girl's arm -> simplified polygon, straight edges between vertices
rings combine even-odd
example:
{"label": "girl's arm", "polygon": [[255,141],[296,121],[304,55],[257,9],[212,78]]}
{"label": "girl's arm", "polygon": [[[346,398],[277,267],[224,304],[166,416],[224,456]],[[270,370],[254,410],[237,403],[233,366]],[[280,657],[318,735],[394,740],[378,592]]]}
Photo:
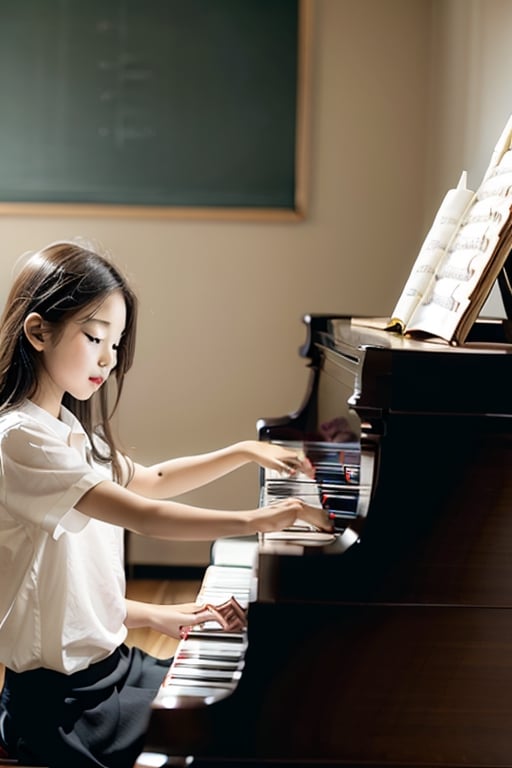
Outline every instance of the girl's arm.
{"label": "girl's arm", "polygon": [[247,440],[208,453],[192,456],[172,459],[147,467],[135,464],[134,475],[128,487],[135,492],[150,498],[159,499],[173,497],[206,484],[252,461],[257,463],[261,466],[290,474],[300,471],[311,474],[311,465],[307,459],[303,459],[296,451],[278,445],[256,440]]}
{"label": "girl's arm", "polygon": [[324,530],[332,530],[332,526],[324,509],[309,506],[297,498],[285,499],[269,506],[250,510],[239,511],[206,509],[171,501],[150,499],[105,479],[84,494],[74,506],[77,510],[90,517],[123,527],[133,532],[152,537],[174,540],[212,540],[221,537],[253,535],[258,532],[278,531],[290,526],[299,518]]}

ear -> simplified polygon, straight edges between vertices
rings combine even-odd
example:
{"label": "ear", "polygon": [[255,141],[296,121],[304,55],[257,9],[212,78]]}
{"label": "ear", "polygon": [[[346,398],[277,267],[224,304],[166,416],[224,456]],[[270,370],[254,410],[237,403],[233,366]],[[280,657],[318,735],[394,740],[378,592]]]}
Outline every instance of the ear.
{"label": "ear", "polygon": [[38,313],[32,312],[25,318],[24,325],[24,332],[26,337],[31,344],[37,351],[41,351],[44,347],[44,336],[43,332],[44,322],[42,316]]}

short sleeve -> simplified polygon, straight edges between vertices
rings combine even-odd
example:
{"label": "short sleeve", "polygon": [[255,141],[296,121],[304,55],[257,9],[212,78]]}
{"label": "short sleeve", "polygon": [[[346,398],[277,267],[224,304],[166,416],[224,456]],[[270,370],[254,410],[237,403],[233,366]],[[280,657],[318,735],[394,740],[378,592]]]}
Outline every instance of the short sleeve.
{"label": "short sleeve", "polygon": [[89,465],[80,450],[67,444],[63,439],[36,423],[21,423],[10,428],[4,435],[1,442],[1,457],[3,480],[2,503],[6,511],[19,522],[40,527],[56,539],[65,531],[76,532],[84,528],[89,519],[73,507],[85,493],[106,478],[105,474]]}

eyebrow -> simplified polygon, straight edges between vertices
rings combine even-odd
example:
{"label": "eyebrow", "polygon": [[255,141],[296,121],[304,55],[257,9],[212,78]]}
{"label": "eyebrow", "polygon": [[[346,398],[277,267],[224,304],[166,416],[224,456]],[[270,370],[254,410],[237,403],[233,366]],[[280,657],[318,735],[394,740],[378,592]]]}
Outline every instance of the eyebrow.
{"label": "eyebrow", "polygon": [[90,322],[95,322],[107,327],[112,324],[108,321],[95,316],[88,316],[81,318],[77,318],[77,324],[84,324]]}
{"label": "eyebrow", "polygon": [[89,321],[90,322],[96,322],[104,326],[108,327],[112,324],[108,321],[97,317],[89,317],[85,322]]}

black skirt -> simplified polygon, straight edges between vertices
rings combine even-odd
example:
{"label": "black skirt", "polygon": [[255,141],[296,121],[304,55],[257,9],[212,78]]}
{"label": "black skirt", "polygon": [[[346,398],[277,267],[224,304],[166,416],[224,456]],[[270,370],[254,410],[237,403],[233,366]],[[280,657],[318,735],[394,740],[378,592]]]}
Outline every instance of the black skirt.
{"label": "black skirt", "polygon": [[38,669],[17,673],[7,669],[0,707],[3,711],[3,734],[9,755],[28,765],[41,765],[58,768],[131,768],[144,746],[144,738],[150,714],[150,706],[169,667],[171,659],[159,660],[135,648],[129,648],[123,645],[105,660],[92,665],[88,669],[68,675],[45,669]]}

